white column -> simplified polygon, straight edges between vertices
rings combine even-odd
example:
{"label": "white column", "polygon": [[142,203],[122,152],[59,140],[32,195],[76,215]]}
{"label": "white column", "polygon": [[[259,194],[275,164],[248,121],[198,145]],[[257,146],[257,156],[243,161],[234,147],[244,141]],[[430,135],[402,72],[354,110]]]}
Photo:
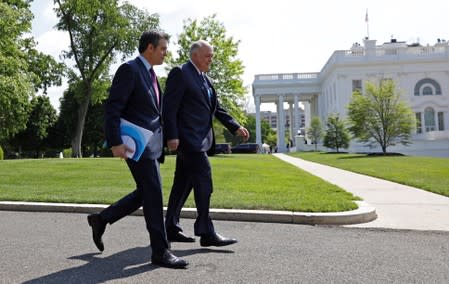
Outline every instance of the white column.
{"label": "white column", "polygon": [[[307,134],[307,130],[310,126],[311,121],[311,117],[310,102],[308,101],[304,102],[303,103],[304,107],[305,125],[305,131]],[[305,136],[308,143],[310,143],[310,139],[309,141],[306,133]]]}
{"label": "white column", "polygon": [[300,124],[299,120],[299,116],[298,99],[298,95],[294,95],[294,110],[293,121],[294,119],[293,126],[293,137],[297,135],[299,128],[299,124]]}
{"label": "white column", "polygon": [[424,117],[425,119],[424,112],[424,108],[421,113],[421,133],[426,133],[425,124]]}
{"label": "white column", "polygon": [[255,96],[254,99],[255,99],[256,117],[255,116],[256,124],[256,143],[260,145],[260,148],[262,144],[261,139],[261,130],[260,111],[260,96]]}
{"label": "white column", "polygon": [[[294,121],[293,116],[293,104],[289,102],[289,108],[288,112],[289,118],[289,137],[292,142],[294,137],[293,128]],[[290,146],[292,146],[291,144]]]}
{"label": "white column", "polygon": [[279,106],[278,102],[275,102],[276,108],[276,132],[277,142],[276,140],[277,144],[276,147],[278,147],[280,139],[280,135],[279,134],[280,132],[279,127],[280,115]]}
{"label": "white column", "polygon": [[339,85],[340,80],[337,80],[336,83],[335,94],[334,92],[335,100],[334,102],[336,111],[338,114],[340,111],[339,106],[339,102],[340,100],[338,96],[339,96],[340,90],[339,91],[340,83]]}
{"label": "white column", "polygon": [[284,99],[283,95],[279,95],[278,108],[278,152],[286,152],[285,135],[285,120],[284,103]]}

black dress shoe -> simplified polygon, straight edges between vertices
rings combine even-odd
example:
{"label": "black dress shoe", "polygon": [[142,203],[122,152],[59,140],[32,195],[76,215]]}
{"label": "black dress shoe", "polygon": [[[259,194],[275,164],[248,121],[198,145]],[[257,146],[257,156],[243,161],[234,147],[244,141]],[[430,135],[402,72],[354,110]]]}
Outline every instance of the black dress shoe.
{"label": "black dress shoe", "polygon": [[237,240],[233,238],[226,238],[216,233],[209,235],[203,235],[200,240],[200,245],[204,247],[213,246],[219,246],[217,247],[230,245],[238,242],[237,241]]}
{"label": "black dress shoe", "polygon": [[178,232],[172,233],[167,233],[167,238],[169,242],[195,242],[195,239],[186,235],[183,232],[179,231]]}
{"label": "black dress shoe", "polygon": [[152,264],[158,265],[163,267],[172,268],[185,268],[188,264],[188,262],[176,256],[171,252],[167,249],[166,249],[159,253],[155,253],[153,252],[151,259],[152,260]]}
{"label": "black dress shoe", "polygon": [[94,242],[96,246],[100,251],[104,251],[104,245],[102,241],[102,236],[105,230],[106,226],[106,222],[101,218],[100,214],[96,213],[94,214],[88,215],[87,220],[88,218],[88,223],[92,228],[92,234]]}

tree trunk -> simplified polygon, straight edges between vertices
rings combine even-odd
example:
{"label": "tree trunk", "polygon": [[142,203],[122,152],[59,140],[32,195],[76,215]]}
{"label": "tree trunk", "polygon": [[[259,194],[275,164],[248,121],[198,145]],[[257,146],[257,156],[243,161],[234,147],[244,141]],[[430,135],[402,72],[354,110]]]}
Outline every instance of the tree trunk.
{"label": "tree trunk", "polygon": [[74,137],[71,142],[72,146],[72,157],[81,158],[82,156],[82,140],[85,122],[90,101],[92,92],[91,85],[87,83],[89,85],[85,88],[87,89],[87,93],[83,101],[80,105],[78,109],[78,118],[75,136]]}

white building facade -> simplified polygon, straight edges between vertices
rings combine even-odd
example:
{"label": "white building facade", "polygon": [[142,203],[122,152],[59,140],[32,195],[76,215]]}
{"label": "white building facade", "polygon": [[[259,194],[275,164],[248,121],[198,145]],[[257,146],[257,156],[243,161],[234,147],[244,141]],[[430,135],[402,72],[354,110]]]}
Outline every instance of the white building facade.
{"label": "white building facade", "polygon": [[[404,42],[398,42],[393,39],[389,42],[378,46],[375,40],[364,39],[363,45],[356,44],[349,50],[339,50],[334,52],[319,73],[270,74],[256,75],[253,84],[253,93],[256,110],[256,142],[261,144],[260,119],[260,104],[265,103],[276,103],[277,107],[278,135],[278,151],[282,152],[286,151],[285,134],[285,118],[286,112],[290,112],[295,121],[300,112],[298,105],[299,101],[304,105],[305,127],[310,127],[311,116],[319,116],[322,122],[326,122],[329,114],[339,114],[341,118],[347,118],[347,106],[355,89],[363,89],[366,81],[377,82],[384,79],[392,79],[401,91],[403,99],[407,101],[415,113],[417,123],[410,147],[399,145],[387,148],[391,152],[399,152],[412,155],[425,155],[449,157],[449,47],[448,42],[439,40],[435,45],[422,46],[418,44],[408,45]],[[353,140],[349,152],[381,151],[377,148],[369,149]],[[297,133],[300,127],[297,122],[292,127],[293,133]],[[304,142],[296,141],[297,149],[301,150]],[[284,110],[285,103],[289,109]]]}
{"label": "white building facade", "polygon": [[[294,137],[297,133],[293,133],[293,125],[299,125],[300,129],[304,129],[305,123],[305,119],[303,111],[303,109],[299,108],[298,109],[299,113],[296,116],[299,121],[295,122],[294,119],[293,114],[290,107],[290,109],[285,110],[284,108],[285,122],[285,127],[289,129],[289,133],[294,135],[293,136],[289,138],[294,139]],[[269,125],[271,129],[277,130],[278,126],[278,115],[276,112],[268,111],[260,111],[259,115],[261,120],[265,120]],[[256,116],[255,115],[255,113],[248,113],[248,115]]]}

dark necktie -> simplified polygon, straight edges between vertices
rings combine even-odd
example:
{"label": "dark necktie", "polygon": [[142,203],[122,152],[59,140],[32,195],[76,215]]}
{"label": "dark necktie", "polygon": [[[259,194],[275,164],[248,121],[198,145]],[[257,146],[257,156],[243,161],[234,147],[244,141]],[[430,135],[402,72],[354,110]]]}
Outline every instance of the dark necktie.
{"label": "dark necktie", "polygon": [[206,79],[204,73],[201,73],[200,75],[203,81],[203,83],[205,87],[209,97],[209,99],[211,99],[212,91],[208,84]]}
{"label": "dark necktie", "polygon": [[156,96],[157,103],[159,106],[159,92],[158,88],[156,75],[153,68],[150,68],[150,72],[152,83],[153,88]]}

